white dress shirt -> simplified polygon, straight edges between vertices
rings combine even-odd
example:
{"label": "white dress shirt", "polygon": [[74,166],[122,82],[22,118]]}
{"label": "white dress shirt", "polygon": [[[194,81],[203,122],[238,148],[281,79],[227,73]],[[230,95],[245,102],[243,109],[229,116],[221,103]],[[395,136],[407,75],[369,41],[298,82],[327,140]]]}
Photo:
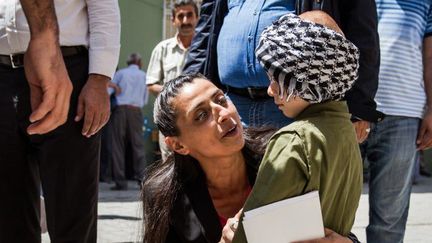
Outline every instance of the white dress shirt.
{"label": "white dress shirt", "polygon": [[[146,75],[144,71],[140,70],[137,65],[131,64],[126,68],[119,70],[114,76],[112,82],[121,88],[121,93],[116,96],[117,105],[129,105],[142,108],[146,104],[148,100],[148,93],[146,83]],[[113,91],[111,88],[109,91],[111,94]]]}
{"label": "white dress shirt", "polygon": [[[120,48],[120,16],[118,4],[117,0],[54,0],[55,6],[60,32],[60,46],[73,46],[82,45],[89,48],[89,73],[94,73],[112,77],[117,66]],[[30,36],[28,24],[21,6],[19,0],[0,0],[0,54],[5,55],[25,52],[27,48]]]}

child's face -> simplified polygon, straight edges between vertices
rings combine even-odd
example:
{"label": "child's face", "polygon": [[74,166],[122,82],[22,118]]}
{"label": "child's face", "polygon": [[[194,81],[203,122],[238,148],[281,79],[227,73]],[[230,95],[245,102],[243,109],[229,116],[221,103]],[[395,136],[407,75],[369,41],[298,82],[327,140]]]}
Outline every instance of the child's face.
{"label": "child's face", "polygon": [[287,100],[287,94],[288,93],[284,92],[283,97],[280,97],[279,92],[279,85],[276,81],[271,81],[267,91],[268,95],[274,98],[274,102],[283,113],[286,116],[290,118],[294,118],[306,108],[310,103],[299,97],[295,96],[291,96],[289,100]]}

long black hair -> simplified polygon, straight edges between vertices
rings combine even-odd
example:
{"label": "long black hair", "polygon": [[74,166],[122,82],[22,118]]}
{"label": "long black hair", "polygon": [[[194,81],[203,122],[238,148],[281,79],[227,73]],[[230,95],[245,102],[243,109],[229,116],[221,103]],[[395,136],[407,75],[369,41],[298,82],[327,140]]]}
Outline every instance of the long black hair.
{"label": "long black hair", "polygon": [[[181,183],[179,179],[179,172],[184,165],[193,164],[199,165],[196,159],[188,155],[183,155],[173,152],[163,161],[155,163],[147,172],[143,184],[142,196],[143,206],[144,230],[143,241],[150,243],[164,243],[168,233],[170,222],[170,214],[177,195],[181,188]],[[176,124],[177,118],[177,114],[172,101],[179,93],[185,84],[192,83],[196,78],[207,80],[202,74],[186,74],[178,77],[166,83],[155,102],[154,109],[154,121],[161,133],[165,136],[177,136],[181,134]],[[265,148],[269,139],[276,130],[270,127],[263,127],[261,128],[249,128],[244,130],[245,144],[243,152],[259,161],[265,152]]]}

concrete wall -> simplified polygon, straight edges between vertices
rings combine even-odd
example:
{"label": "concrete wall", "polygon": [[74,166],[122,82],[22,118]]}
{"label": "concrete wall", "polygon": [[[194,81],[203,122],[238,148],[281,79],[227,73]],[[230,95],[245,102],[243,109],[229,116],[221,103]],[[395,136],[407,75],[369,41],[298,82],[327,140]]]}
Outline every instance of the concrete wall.
{"label": "concrete wall", "polygon": [[138,52],[142,55],[144,63],[143,69],[146,70],[151,53],[155,45],[161,41],[162,37],[163,0],[119,0],[121,15],[122,33],[121,36],[121,51],[119,63],[119,67],[125,67],[126,65],[125,61],[128,55],[132,52]]}

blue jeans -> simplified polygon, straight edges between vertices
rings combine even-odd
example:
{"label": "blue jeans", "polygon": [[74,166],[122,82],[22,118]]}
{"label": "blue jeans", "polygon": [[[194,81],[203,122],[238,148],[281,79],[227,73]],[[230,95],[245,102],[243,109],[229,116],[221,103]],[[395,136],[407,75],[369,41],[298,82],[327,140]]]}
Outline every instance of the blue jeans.
{"label": "blue jeans", "polygon": [[419,127],[420,119],[394,116],[387,116],[384,120],[376,124],[371,124],[371,130],[368,139],[360,146],[364,160],[369,163],[370,178],[369,181],[369,224],[366,229],[367,238],[367,242],[374,243],[394,243],[403,242],[409,207],[412,175],[414,166],[414,159],[416,152],[416,139]]}
{"label": "blue jeans", "polygon": [[247,97],[237,95],[230,92],[227,92],[226,94],[236,107],[239,114],[240,114],[241,120],[246,126],[258,126],[269,125],[274,127],[279,128],[283,127],[293,122],[293,119],[286,117],[278,107],[274,104],[273,98],[258,100],[253,100]]}

